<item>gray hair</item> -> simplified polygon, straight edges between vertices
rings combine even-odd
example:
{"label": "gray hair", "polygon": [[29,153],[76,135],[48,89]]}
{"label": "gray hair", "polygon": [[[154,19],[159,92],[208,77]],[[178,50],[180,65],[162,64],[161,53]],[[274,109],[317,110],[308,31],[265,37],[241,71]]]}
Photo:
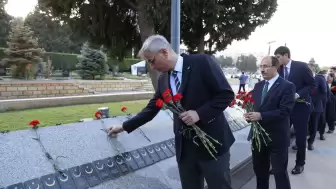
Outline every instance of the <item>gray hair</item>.
{"label": "gray hair", "polygon": [[162,49],[166,49],[170,50],[172,49],[170,44],[164,36],[158,35],[153,35],[149,37],[148,37],[143,44],[142,47],[138,53],[138,57],[142,58],[140,59],[145,59],[144,57],[144,53],[148,52],[153,53],[155,53],[161,50]]}

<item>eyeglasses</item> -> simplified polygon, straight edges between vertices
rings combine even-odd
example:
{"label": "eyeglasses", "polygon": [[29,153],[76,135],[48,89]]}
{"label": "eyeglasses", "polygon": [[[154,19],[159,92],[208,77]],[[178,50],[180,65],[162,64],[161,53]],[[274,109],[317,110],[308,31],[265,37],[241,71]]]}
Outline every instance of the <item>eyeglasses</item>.
{"label": "eyeglasses", "polygon": [[261,69],[264,69],[273,67],[274,66],[264,65],[259,65],[260,70]]}

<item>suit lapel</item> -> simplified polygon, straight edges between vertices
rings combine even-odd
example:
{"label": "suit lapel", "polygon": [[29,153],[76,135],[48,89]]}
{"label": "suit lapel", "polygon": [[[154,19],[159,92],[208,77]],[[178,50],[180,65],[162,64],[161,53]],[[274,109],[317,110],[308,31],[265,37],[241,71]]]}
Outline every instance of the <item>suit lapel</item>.
{"label": "suit lapel", "polygon": [[183,60],[183,64],[182,77],[182,81],[181,86],[178,91],[180,93],[183,95],[187,86],[190,75],[191,69],[191,65],[189,60],[189,56],[184,54],[182,54]]}
{"label": "suit lapel", "polygon": [[166,91],[164,90],[170,89],[170,76],[168,72],[164,72],[166,73],[161,73],[163,74],[162,79],[162,85],[160,86],[161,90],[160,91],[162,96],[163,91],[164,92]]}
{"label": "suit lapel", "polygon": [[268,99],[274,92],[278,86],[279,86],[281,81],[280,76],[273,84],[269,90],[268,91],[265,97],[264,98],[263,102],[261,103],[260,107],[262,107]]}
{"label": "suit lapel", "polygon": [[279,68],[278,72],[281,77],[284,78],[284,67],[282,64]]}

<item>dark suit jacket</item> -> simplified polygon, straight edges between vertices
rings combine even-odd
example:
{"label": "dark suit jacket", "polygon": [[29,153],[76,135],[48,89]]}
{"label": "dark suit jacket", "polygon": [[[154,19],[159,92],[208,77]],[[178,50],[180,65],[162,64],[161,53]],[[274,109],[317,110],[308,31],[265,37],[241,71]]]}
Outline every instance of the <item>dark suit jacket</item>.
{"label": "dark suit jacket", "polygon": [[261,102],[261,96],[265,81],[262,81],[256,84],[253,90],[252,95],[253,99],[255,99],[255,103],[254,108],[255,112],[260,112],[262,118],[259,122],[261,125],[270,136],[271,140],[270,146],[273,148],[287,148],[290,144],[290,116],[293,109],[295,105],[295,93],[296,89],[294,84],[283,79],[284,78],[279,77],[271,87],[268,92],[262,104]]}
{"label": "dark suit jacket", "polygon": [[312,112],[322,113],[325,109],[327,98],[327,85],[324,76],[318,75],[315,76],[316,85],[317,85],[315,89],[313,90],[311,94],[312,102]]}
{"label": "dark suit jacket", "polygon": [[[288,81],[292,82],[295,85],[296,89],[296,94],[297,92],[301,99],[302,98],[309,103],[311,103],[311,97],[310,95],[312,91],[316,86],[316,83],[312,72],[308,67],[307,63],[292,60],[291,65],[290,72],[288,77]],[[279,74],[283,79],[284,77],[283,66],[281,66],[279,70]],[[305,105],[305,103],[297,103],[297,105],[300,104]],[[300,107],[306,107],[304,106],[297,106]],[[299,108],[298,111],[300,111]]]}
{"label": "dark suit jacket", "polygon": [[[219,155],[221,155],[228,151],[235,139],[225,118],[223,112],[228,106],[234,98],[234,94],[221,69],[214,58],[208,55],[201,54],[189,55],[182,54],[183,60],[182,83],[179,92],[183,95],[182,106],[187,110],[194,110],[198,113],[200,120],[197,124],[200,128],[212,137],[218,140],[223,145],[215,145]],[[153,98],[149,102],[147,106],[137,115],[131,119],[123,123],[123,128],[129,133],[151,120],[156,116],[159,111],[155,104],[157,98],[161,98],[164,91],[170,87],[169,73],[163,73],[159,78],[158,87]],[[187,139],[181,136],[180,132],[184,124],[177,116],[174,116],[174,127],[176,150],[176,156],[178,161],[180,160],[182,149]],[[199,148],[197,146],[197,154],[195,154],[195,158],[206,159],[213,159],[208,153],[201,143]]]}

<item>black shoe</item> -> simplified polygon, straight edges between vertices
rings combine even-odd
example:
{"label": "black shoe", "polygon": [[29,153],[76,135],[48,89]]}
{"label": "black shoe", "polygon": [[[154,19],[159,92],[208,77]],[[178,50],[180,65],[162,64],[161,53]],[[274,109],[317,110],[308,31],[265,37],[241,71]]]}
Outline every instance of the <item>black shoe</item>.
{"label": "black shoe", "polygon": [[300,174],[304,171],[304,166],[296,165],[292,171],[291,173],[295,175]]}
{"label": "black shoe", "polygon": [[313,144],[308,144],[308,150],[312,151],[313,149],[314,151],[314,147]]}
{"label": "black shoe", "polygon": [[298,148],[295,144],[294,146],[292,146],[293,151],[294,150],[298,150]]}
{"label": "black shoe", "polygon": [[334,133],[334,130],[328,130],[327,133],[330,134]]}
{"label": "black shoe", "polygon": [[323,136],[325,135],[320,135],[320,140],[325,140],[327,139]]}
{"label": "black shoe", "polygon": [[274,172],[272,168],[269,173],[271,174],[269,175],[274,175]]}

